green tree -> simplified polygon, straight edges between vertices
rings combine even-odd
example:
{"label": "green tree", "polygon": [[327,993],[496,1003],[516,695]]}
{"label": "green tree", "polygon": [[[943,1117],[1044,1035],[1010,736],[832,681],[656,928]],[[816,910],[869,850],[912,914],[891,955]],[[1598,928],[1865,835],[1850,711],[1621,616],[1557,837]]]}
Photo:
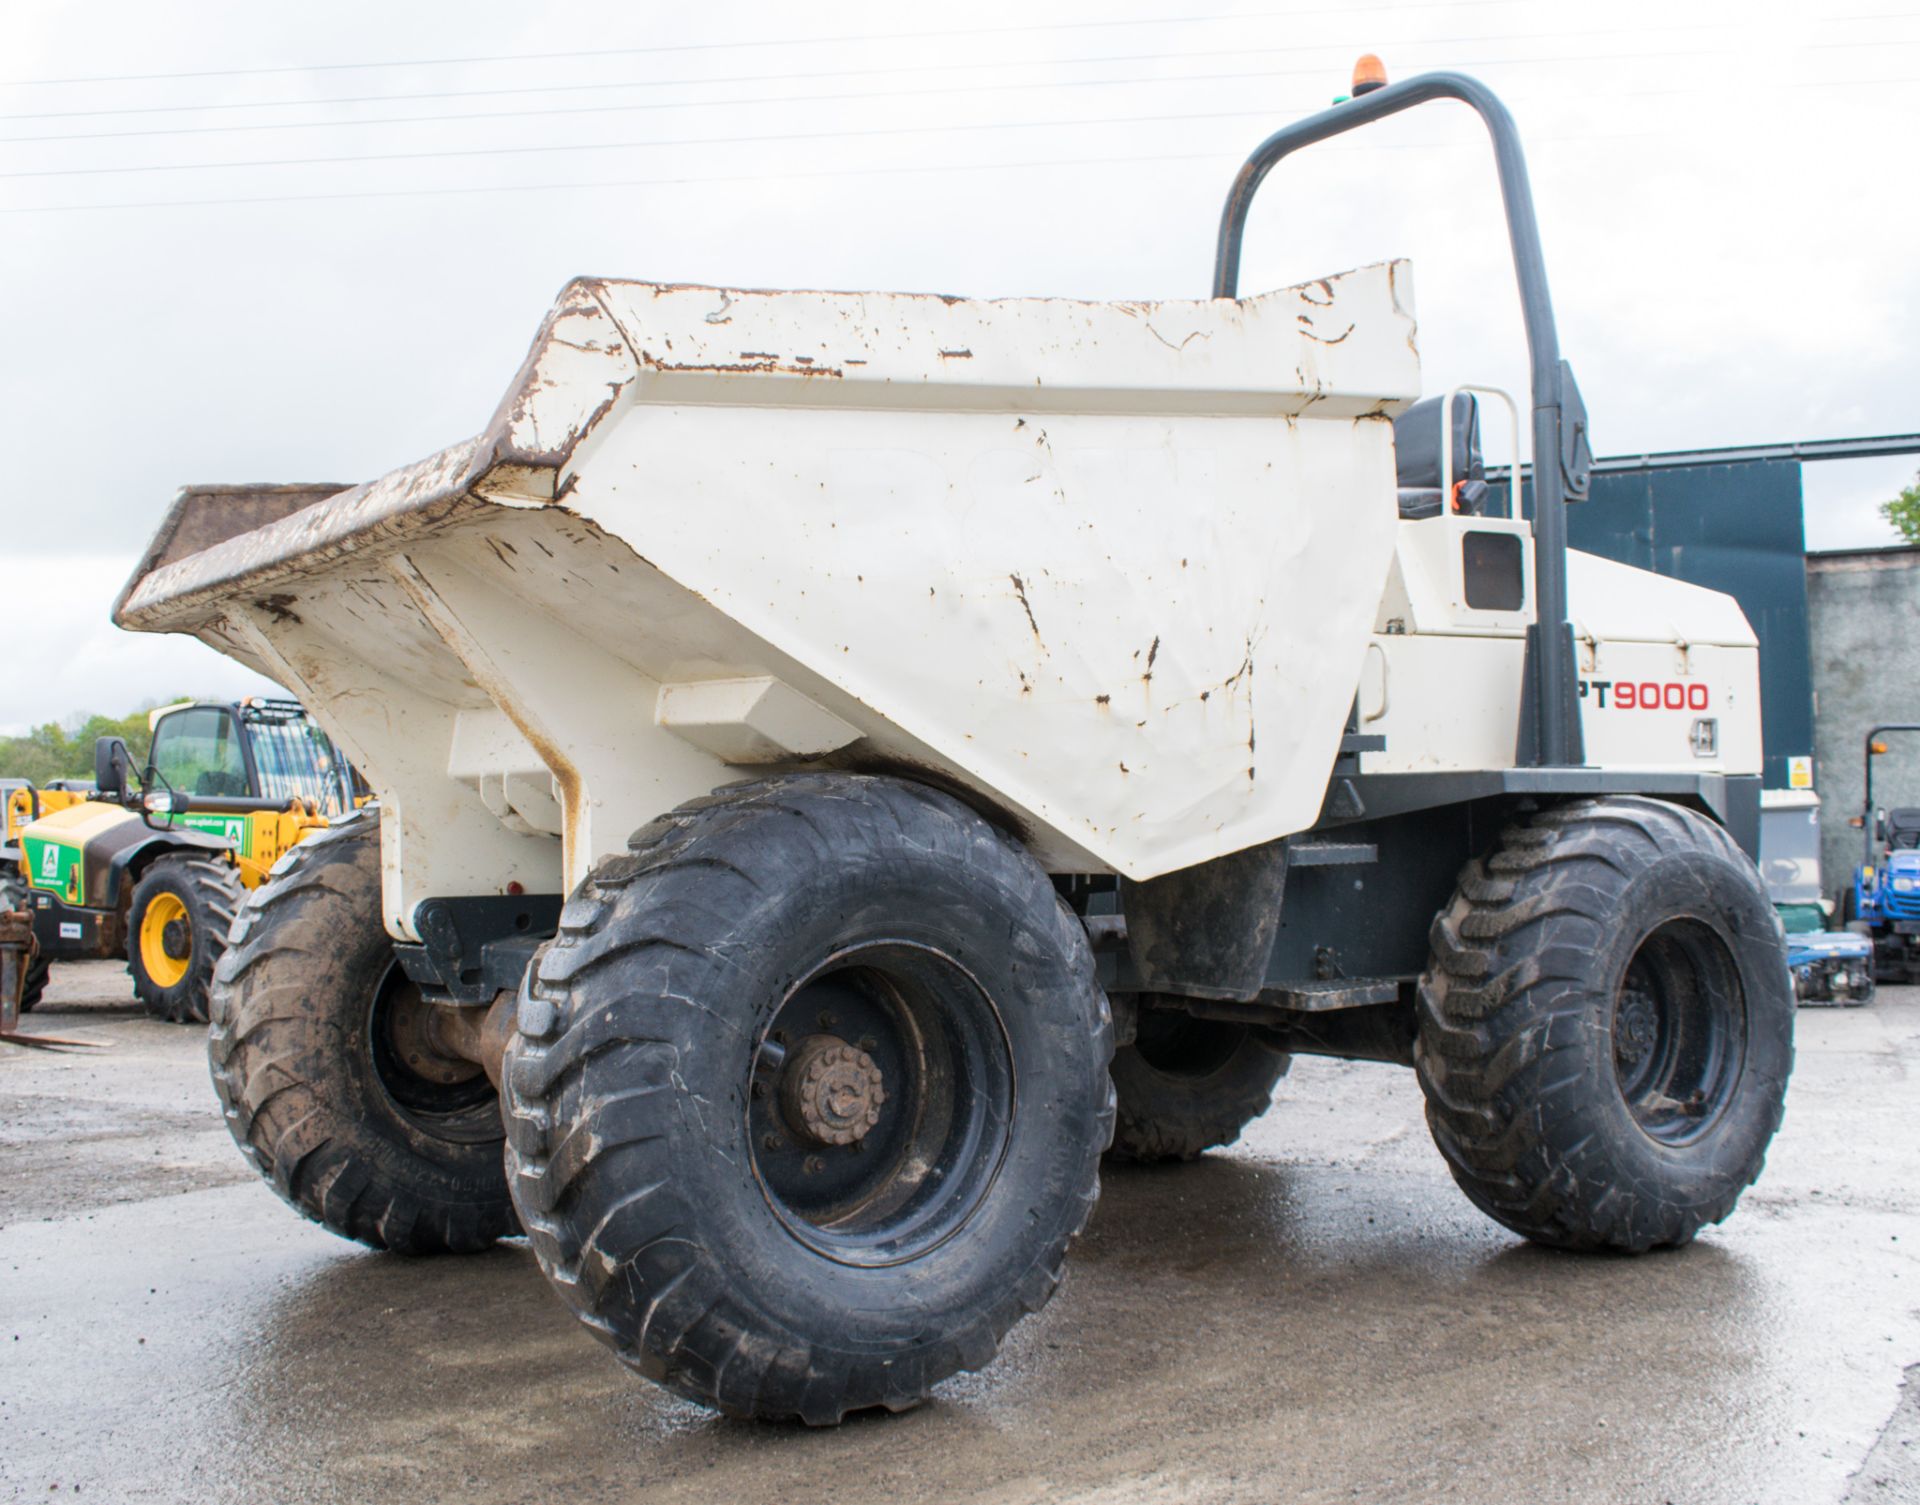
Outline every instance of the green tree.
{"label": "green tree", "polygon": [[1903,489],[1896,497],[1881,504],[1880,512],[1908,544],[1920,545],[1920,472],[1914,482]]}
{"label": "green tree", "polygon": [[59,778],[86,779],[92,778],[95,739],[102,736],[116,735],[125,738],[137,767],[145,762],[151,738],[147,713],[154,706],[175,701],[152,701],[119,718],[98,713],[64,723],[50,722],[33,728],[24,736],[0,739],[0,777],[28,779],[42,785]]}

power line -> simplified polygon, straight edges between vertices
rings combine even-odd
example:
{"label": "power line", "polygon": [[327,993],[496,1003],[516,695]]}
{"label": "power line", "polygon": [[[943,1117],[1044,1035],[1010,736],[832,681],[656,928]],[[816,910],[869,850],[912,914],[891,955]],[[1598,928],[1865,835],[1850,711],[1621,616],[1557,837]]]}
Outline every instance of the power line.
{"label": "power line", "polygon": [[990,171],[1175,162],[1223,162],[1222,153],[1185,153],[1113,157],[946,164],[906,164],[895,166],[726,175],[694,175],[553,183],[460,186],[397,190],[354,190],[320,194],[250,195],[187,200],[141,201],[96,204],[0,207],[0,215],[277,204],[373,199],[416,198],[498,193],[524,193],[597,190],[616,188],[716,184],[948,172]]}
{"label": "power line", "polygon": [[1269,105],[1253,110],[996,122],[975,122],[928,126],[875,127],[807,132],[787,131],[698,138],[671,137],[629,141],[549,144],[255,160],[243,162],[168,163],[142,167],[104,167],[0,172],[0,179],[15,180],[198,170],[269,168],[563,153],[874,137],[886,137],[1037,128],[1167,123],[1274,115],[1277,107]]}
{"label": "power line", "polygon": [[1296,48],[1210,49],[1200,51],[1136,53],[1088,57],[903,65],[856,69],[812,70],[677,79],[583,82],[469,90],[450,90],[347,96],[313,100],[293,99],[111,108],[73,111],[0,113],[0,121],[91,118],[110,115],[206,112],[296,107],[320,108],[333,106],[655,88],[675,88],[717,84],[799,82],[824,79],[974,71],[1012,67],[1068,66],[1240,56],[1300,49]]}
{"label": "power line", "polygon": [[[613,188],[721,184],[894,175],[933,175],[950,172],[1011,171],[1067,167],[1239,161],[1237,150],[1204,153],[1142,154],[1103,158],[1083,157],[972,163],[912,163],[889,166],[734,174],[687,174],[675,176],[513,184],[493,184],[273,195],[250,194],[182,200],[113,201],[107,203],[0,207],[0,216],[260,205],[453,196],[599,190]],[[1850,80],[1806,81],[1768,86],[1784,88],[1841,88],[1853,93],[1886,84],[1920,84],[1920,74]],[[1663,131],[1630,131],[1563,135],[1534,135],[1531,142],[1591,142],[1601,140],[1667,139]],[[1435,142],[1341,144],[1326,149],[1337,152],[1444,151],[1455,147]],[[1626,96],[1699,93],[1699,87],[1624,91]],[[1201,119],[1284,111],[1288,107],[1276,104],[1261,110],[1184,118]]]}
{"label": "power line", "polygon": [[527,110],[486,110],[469,112],[243,125],[0,137],[0,145],[236,133],[267,130],[336,129],[404,124],[434,124],[481,120],[529,119],[556,116],[787,104],[800,105],[1004,91],[1082,87],[1113,87],[1145,83],[1210,82],[1283,77],[1316,70],[1257,70],[1238,72],[1173,75],[1138,75],[1088,80],[1043,80],[921,88],[767,96],[737,96],[723,99],[570,106]]}
{"label": "power line", "polygon": [[[977,122],[889,127],[866,127],[804,132],[788,131],[705,137],[667,137],[624,141],[544,144],[330,155],[290,158],[27,170],[0,172],[0,181],[190,171],[210,171],[453,159],[530,154],[576,153],[811,140],[848,139],[1066,127],[1173,123],[1279,114],[1312,106],[1270,102],[1255,110]],[[1283,71],[1199,76],[1199,80],[1289,76]],[[904,93],[943,91],[881,91],[876,95],[810,96],[819,99],[897,96]],[[753,103],[749,101],[680,102],[669,107]],[[1641,54],[1636,57],[1691,55],[1683,51]],[[1521,60],[1529,62],[1586,60],[1579,58]],[[1858,87],[1858,82],[1831,81],[1837,86]],[[566,110],[520,114],[575,113]],[[1667,91],[1648,90],[1635,93],[1648,95]]]}
{"label": "power line", "polygon": [[[919,164],[720,175],[690,174],[678,176],[498,185],[469,185],[391,190],[350,190],[317,194],[247,195],[184,200],[140,201],[0,208],[0,216],[57,213],[240,206],[496,194],[602,190],[616,188],[776,182],[895,175],[931,175],[950,172],[1001,171],[1205,162],[1219,166],[1225,174],[1243,156],[1238,148],[1213,152],[1153,154],[992,162]],[[1342,153],[1385,151],[1437,151],[1450,149],[1443,143],[1354,143],[1327,148]],[[1659,131],[1609,133],[1605,139],[1640,139],[1661,136]],[[1539,141],[1589,140],[1598,138],[1544,136]]]}
{"label": "power line", "polygon": [[[1269,47],[1248,47],[1099,55],[1088,57],[1022,59],[708,76],[694,78],[583,82],[458,90],[440,90],[333,97],[114,107],[79,110],[0,113],[0,121],[58,120],[141,114],[202,113],[285,108],[326,108],[349,105],[684,87],[721,84],[792,82],[923,73],[943,73],[1010,68],[1067,67],[1142,62],[1156,62],[1351,49],[1356,43],[1314,43]],[[1641,33],[1619,31],[1578,33],[1516,33],[1478,38],[1482,40],[1525,40]],[[1395,53],[1450,46],[1463,39],[1412,39],[1391,44]],[[1664,52],[1594,55],[1577,60],[1601,62],[1675,55]],[[1834,23],[1906,18],[1898,12],[1828,18]],[[1566,59],[1550,58],[1512,58],[1457,63],[1463,67]],[[320,125],[334,122],[255,123],[232,129],[265,129]],[[89,139],[76,135],[0,138],[13,141]],[[180,131],[154,130],[151,134],[196,134],[210,128],[188,128]],[[1290,72],[1304,74],[1325,72],[1324,64]],[[1839,42],[1820,46],[1872,46],[1873,42]],[[404,119],[463,119],[469,116],[417,116]],[[99,137],[141,134],[102,132]],[[1487,3],[1513,3],[1517,0],[1483,0]]]}
{"label": "power line", "polygon": [[[1097,79],[1037,80],[898,89],[785,95],[736,96],[719,99],[660,101],[515,110],[493,110],[326,120],[0,137],[0,145],[153,138],[275,130],[338,129],[394,125],[435,124],[688,109],[836,103],[977,93],[1280,79],[1321,75],[1323,67],[1202,73],[1130,75]],[[1457,66],[1476,70],[1543,64],[1583,63],[1596,64],[1697,56],[1691,48],[1639,53],[1554,55],[1461,61]],[[1768,87],[1866,87],[1881,83],[1908,81],[1904,77],[1770,82]],[[1218,56],[1245,56],[1294,51],[1287,47],[1144,56],[1148,60]],[[1693,84],[1679,88],[1621,91],[1635,95],[1695,94],[1724,86]]]}
{"label": "power line", "polygon": [[[952,40],[957,38],[1266,20],[1392,12],[1404,14],[1501,4],[1520,4],[1523,0],[1446,0],[1428,5],[1389,2],[1375,5],[1341,5],[1318,9],[1272,10],[1055,23],[753,40],[745,39],[618,48],[369,61],[0,81],[0,88],[184,80],[415,67],[456,66],[809,46],[882,41]],[[1875,12],[1861,15],[1825,18],[1829,23],[1915,18],[1915,12]],[[1605,32],[1573,33],[1524,33],[1519,36],[1639,34],[1639,27]],[[1722,29],[1718,22],[1664,29]],[[1471,37],[1452,40],[1504,39]],[[1322,46],[1365,44],[1308,44]]]}
{"label": "power line", "polygon": [[[1095,79],[1035,80],[881,90],[779,95],[737,96],[719,99],[652,101],[602,105],[580,105],[522,110],[499,110],[322,120],[0,137],[0,145],[124,139],[302,129],[335,129],[402,124],[434,124],[481,120],[527,119],[570,115],[874,100],[974,93],[1308,77],[1326,74],[1324,66],[1211,73],[1135,75]],[[1535,63],[1609,62],[1697,55],[1689,48],[1658,52],[1608,55],[1587,54],[1466,61],[1460,67],[1482,68]],[[1223,56],[1241,57],[1294,52],[1295,48],[1277,47],[1174,54],[1147,54],[1089,61],[1158,61]]]}
{"label": "power line", "polygon": [[1260,11],[984,27],[785,38],[776,40],[735,40],[636,47],[376,61],[0,81],[0,87],[158,81],[412,67],[449,66],[715,51],[887,41],[948,40],[965,37],[1207,23],[1390,11],[1415,12],[1495,4],[1515,4],[1521,0],[1446,0],[1437,4],[1398,4],[1362,6],[1348,5],[1315,10]]}

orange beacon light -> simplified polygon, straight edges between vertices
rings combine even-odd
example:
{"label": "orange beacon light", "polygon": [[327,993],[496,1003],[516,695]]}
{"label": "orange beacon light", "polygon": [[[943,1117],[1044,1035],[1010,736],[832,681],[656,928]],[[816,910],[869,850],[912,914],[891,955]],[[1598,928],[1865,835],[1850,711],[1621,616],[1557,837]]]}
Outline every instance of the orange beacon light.
{"label": "orange beacon light", "polygon": [[1352,77],[1351,96],[1356,98],[1385,87],[1388,82],[1385,66],[1381,59],[1374,53],[1361,54],[1354,67]]}

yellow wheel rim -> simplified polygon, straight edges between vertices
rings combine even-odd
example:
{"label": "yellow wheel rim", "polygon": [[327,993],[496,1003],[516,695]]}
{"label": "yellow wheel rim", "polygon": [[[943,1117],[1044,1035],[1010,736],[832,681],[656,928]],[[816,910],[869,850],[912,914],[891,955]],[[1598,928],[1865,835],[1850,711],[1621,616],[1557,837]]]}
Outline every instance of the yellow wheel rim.
{"label": "yellow wheel rim", "polygon": [[186,905],[177,895],[163,892],[154,896],[147,906],[140,927],[141,963],[152,982],[162,988],[172,988],[187,975],[192,952],[192,928]]}

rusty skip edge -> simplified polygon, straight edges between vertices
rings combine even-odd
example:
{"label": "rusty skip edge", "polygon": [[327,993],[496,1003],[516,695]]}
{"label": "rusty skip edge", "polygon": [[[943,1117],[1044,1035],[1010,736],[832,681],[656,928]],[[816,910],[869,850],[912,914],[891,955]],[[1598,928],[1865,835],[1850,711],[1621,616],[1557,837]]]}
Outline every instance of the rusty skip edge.
{"label": "rusty skip edge", "polygon": [[[686,360],[637,346],[610,306],[609,291],[655,298],[693,293],[713,301],[707,324],[726,324],[735,305],[782,294],[581,277],[569,283],[546,316],[506,394],[480,435],[355,487],[321,483],[187,486],[179,492],[111,610],[116,625],[138,631],[193,631],[221,618],[232,595],[323,572],[338,559],[428,529],[484,504],[537,507],[563,502],[570,482],[562,479],[579,444],[640,380],[680,377],[814,384],[892,383],[896,378],[867,372],[869,361],[848,356],[841,363],[765,350],[738,351],[732,359]],[[976,309],[984,319],[1016,304],[1064,312],[1070,319],[1116,309],[1177,355],[1194,336],[1174,346],[1146,320],[1156,309],[1191,319],[1218,309],[1204,302],[1092,304],[1060,299],[965,300],[934,294],[812,294],[843,301],[842,318],[872,299]],[[1238,301],[1237,311],[1290,298],[1304,308],[1330,306],[1335,277]],[[974,398],[1005,408],[1047,406],[1035,389],[983,387]],[[1345,397],[1314,379],[1300,410],[1319,404],[1329,417],[1344,410]],[[1411,310],[1400,308],[1404,263],[1390,263],[1342,275],[1386,272],[1396,311],[1412,327]],[[936,367],[971,366],[973,350],[942,345]],[[1411,399],[1376,399],[1350,416],[1381,417]],[[1293,389],[1277,385],[1261,396],[1269,414],[1287,411],[1272,399]],[[1229,395],[1197,388],[1180,394],[1190,400]],[[1284,372],[1292,364],[1274,351],[1273,369]],[[930,311],[922,322],[933,330],[939,317]]]}
{"label": "rusty skip edge", "polygon": [[[112,620],[128,631],[175,631],[219,614],[219,599],[235,588],[306,573],[386,537],[396,537],[458,511],[463,500],[497,470],[510,466],[523,491],[537,493],[541,474],[551,496],[554,476],[566,463],[581,434],[618,396],[619,383],[586,420],[543,449],[526,442],[532,394],[550,379],[540,369],[555,347],[556,331],[582,317],[584,302],[605,319],[588,279],[575,279],[546,317],[506,394],[483,433],[367,483],[337,487],[315,485],[187,486],[178,491],[159,530],[113,605]],[[252,502],[252,518],[241,516],[237,502]]]}

